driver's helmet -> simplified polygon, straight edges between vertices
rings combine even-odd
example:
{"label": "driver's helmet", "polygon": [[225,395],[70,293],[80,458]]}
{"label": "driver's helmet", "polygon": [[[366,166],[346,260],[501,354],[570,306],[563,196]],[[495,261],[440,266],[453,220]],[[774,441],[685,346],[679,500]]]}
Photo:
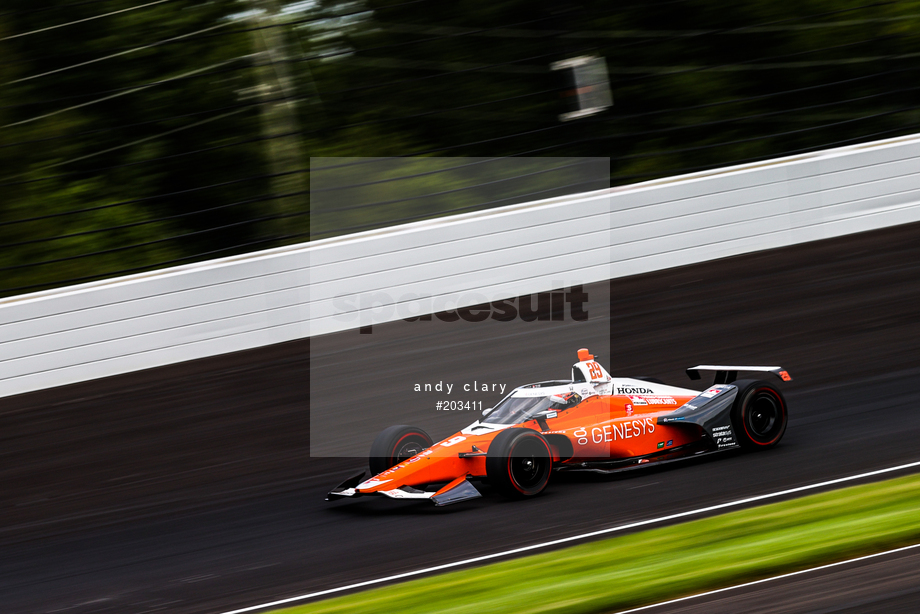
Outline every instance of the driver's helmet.
{"label": "driver's helmet", "polygon": [[550,396],[550,400],[552,403],[549,409],[560,410],[575,406],[583,399],[579,394],[570,391],[570,392],[559,393]]}

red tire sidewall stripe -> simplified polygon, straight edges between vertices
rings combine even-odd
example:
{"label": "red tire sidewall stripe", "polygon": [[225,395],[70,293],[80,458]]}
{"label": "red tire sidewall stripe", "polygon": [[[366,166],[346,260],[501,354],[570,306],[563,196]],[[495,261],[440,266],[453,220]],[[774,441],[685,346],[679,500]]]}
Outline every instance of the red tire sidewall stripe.
{"label": "red tire sidewall stripe", "polygon": [[393,462],[392,466],[399,463],[396,462],[396,455],[399,449],[402,442],[408,438],[413,436],[417,436],[423,441],[426,439],[422,433],[415,432],[411,432],[402,436],[394,445],[390,452],[390,457],[386,462]]}
{"label": "red tire sidewall stripe", "polygon": [[[507,473],[512,486],[522,494],[526,495],[530,494],[526,491],[521,489],[513,477],[511,471],[511,463],[513,459],[513,451],[518,442],[516,440],[509,450],[507,464]],[[547,452],[547,458],[551,460],[551,452],[547,443],[541,436],[538,439],[544,446]]]}
{"label": "red tire sidewall stripe", "polygon": [[[748,430],[747,421],[747,412],[742,412],[742,425],[749,441],[757,445],[766,447],[771,445],[777,441],[782,434],[783,430],[781,429],[773,439],[768,442],[760,442],[755,439]],[[778,404],[781,410],[781,414],[780,418],[784,421],[785,420],[786,410],[785,405],[781,397],[769,388],[764,387],[762,388],[755,389],[751,395],[752,398],[762,391],[767,391],[771,394]]]}

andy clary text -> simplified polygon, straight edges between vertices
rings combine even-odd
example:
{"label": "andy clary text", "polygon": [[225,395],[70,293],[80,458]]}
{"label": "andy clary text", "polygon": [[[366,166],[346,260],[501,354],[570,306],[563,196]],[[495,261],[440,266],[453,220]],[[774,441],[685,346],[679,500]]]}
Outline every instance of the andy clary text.
{"label": "andy clary text", "polygon": [[475,381],[461,384],[445,383],[443,380],[436,383],[427,383],[423,384],[417,383],[413,385],[414,392],[445,392],[449,395],[455,390],[469,393],[470,392],[488,393],[495,392],[504,394],[506,389],[506,384],[487,383]]}

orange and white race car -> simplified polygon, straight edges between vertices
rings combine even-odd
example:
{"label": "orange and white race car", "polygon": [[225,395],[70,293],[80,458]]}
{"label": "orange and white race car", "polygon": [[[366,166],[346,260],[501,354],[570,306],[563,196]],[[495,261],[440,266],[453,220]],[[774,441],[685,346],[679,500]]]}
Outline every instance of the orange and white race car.
{"label": "orange and white race car", "polygon": [[371,446],[369,462],[372,477],[366,479],[363,471],[327,493],[327,500],[373,494],[399,499],[424,499],[441,506],[481,496],[470,480],[485,480],[506,495],[521,497],[537,495],[545,489],[553,471],[586,471],[607,473],[737,448],[756,450],[776,446],[786,430],[788,415],[786,401],[777,387],[765,381],[753,379],[736,380],[738,372],[768,372],[787,382],[792,378],[780,367],[698,365],[686,370],[691,379],[700,379],[700,371],[715,371],[715,383],[703,391],[674,387],[650,378],[612,378],[586,349],[579,349],[571,380],[544,381],[518,387],[492,408],[483,411],[483,418],[436,444],[421,428],[403,425],[391,426],[380,433]]}

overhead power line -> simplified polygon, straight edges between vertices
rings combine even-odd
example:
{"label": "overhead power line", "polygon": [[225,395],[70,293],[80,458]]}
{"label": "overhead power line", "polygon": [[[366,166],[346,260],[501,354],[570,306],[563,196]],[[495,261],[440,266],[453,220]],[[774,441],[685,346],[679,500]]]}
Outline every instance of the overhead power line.
{"label": "overhead power line", "polygon": [[0,271],[10,271],[70,261],[102,255],[120,252],[177,240],[251,224],[280,219],[303,216],[309,214],[305,212],[296,212],[260,217],[231,223],[205,229],[183,233],[137,243],[86,253],[49,259],[37,262],[12,265],[0,267]]}
{"label": "overhead power line", "polygon": [[169,78],[124,90],[112,95],[106,96],[68,107],[23,120],[18,121],[2,126],[2,129],[29,123],[50,117],[69,111],[74,110],[127,95],[139,92],[156,86],[161,85],[221,66],[227,65],[240,60],[247,59],[255,54],[247,56],[242,56],[213,64],[203,68],[192,70],[177,76]]}
{"label": "overhead power line", "polygon": [[299,170],[275,174],[260,174],[192,188],[142,197],[72,210],[50,213],[5,221],[0,221],[0,227],[17,224],[26,223],[76,215],[128,205],[148,202],[170,198],[243,183],[274,178],[286,175],[306,173],[309,169],[297,169]]}
{"label": "overhead power line", "polygon": [[[912,111],[920,110],[920,105],[913,105],[848,119],[799,129],[777,132],[750,137],[700,145],[656,150],[631,154],[625,154],[611,157],[611,161],[617,161],[661,157],[681,153],[695,152],[733,145],[750,143],[780,137],[826,129]],[[621,135],[608,136],[585,137],[563,143],[558,143],[515,153],[511,156],[528,156],[538,153],[555,150],[583,143],[612,140]],[[776,157],[786,155],[792,152],[772,152],[769,157]],[[825,143],[814,146],[818,149],[828,147]],[[673,172],[669,167],[666,172]],[[751,158],[754,160],[763,158]]]}
{"label": "overhead power line", "polygon": [[[347,211],[362,210],[422,199],[449,195],[497,184],[550,173],[583,165],[583,161],[577,161],[560,166],[502,178],[495,180],[477,183],[472,185],[405,197],[356,205],[339,206],[329,211],[315,210],[313,214],[333,214],[337,215]],[[414,173],[399,177],[398,180],[410,179],[427,175],[432,173]],[[345,189],[353,187],[349,185],[342,188]],[[372,182],[368,185],[378,182]]]}
{"label": "overhead power line", "polygon": [[21,15],[47,11],[51,10],[55,10],[55,11],[67,8],[97,4],[104,2],[108,2],[110,0],[83,0],[78,2],[55,4],[50,6],[34,7],[24,9],[0,12],[0,16]]}
{"label": "overhead power line", "polygon": [[[748,69],[767,68],[771,69],[782,68],[788,68],[789,64],[779,64],[761,65],[756,63],[799,56],[879,42],[879,41],[894,38],[891,36],[884,37],[874,37],[853,42],[784,54],[704,66],[680,67],[676,70],[668,70],[676,67],[661,67],[661,72],[645,71],[653,74],[616,81],[618,86],[656,77],[678,75],[713,70],[730,67],[744,66]],[[831,65],[847,63],[856,63],[864,61],[879,61],[880,57],[867,58],[840,59],[820,61],[811,63],[813,65]],[[905,59],[901,56],[886,56],[887,59]],[[641,66],[638,70],[642,70]]]}
{"label": "overhead power line", "polygon": [[28,36],[34,34],[45,32],[68,26],[86,22],[114,15],[128,12],[164,3],[171,0],[156,0],[153,2],[118,10],[95,16],[71,21],[66,23],[56,25],[38,29],[23,33],[8,36],[0,38],[0,42],[4,41]]}
{"label": "overhead power line", "polygon": [[4,86],[7,86],[63,72],[125,55],[152,48],[171,42],[177,41],[188,38],[196,34],[215,30],[221,28],[226,27],[231,22],[224,22],[197,31],[158,41],[150,44],[139,46],[98,58],[33,75],[16,79],[5,83]]}
{"label": "overhead power line", "polygon": [[[437,216],[441,216],[466,212],[479,209],[491,208],[510,201],[525,202],[520,199],[535,200],[539,198],[546,198],[546,194],[558,194],[578,188],[583,189],[587,186],[594,185],[596,181],[586,180],[560,186],[556,186],[531,192],[454,208],[432,212]],[[356,232],[383,226],[389,226],[417,221],[432,217],[432,213],[423,213],[410,216],[402,217],[379,222],[374,222],[337,228],[311,235],[313,239],[345,232]]]}
{"label": "overhead power line", "polygon": [[[882,137],[898,133],[902,134],[911,129],[903,127],[889,129],[863,134],[845,139],[826,142],[813,146],[784,150],[777,154],[771,154],[767,156],[761,156],[749,157],[733,160],[731,164],[736,165],[789,156],[803,153],[819,151],[844,145],[878,139]],[[618,174],[610,176],[611,181],[623,181],[637,179],[646,179],[665,176],[671,176],[720,168],[724,167],[724,163],[711,164],[667,169],[667,172],[652,172],[628,174]]]}
{"label": "overhead power line", "polygon": [[310,233],[302,232],[264,238],[253,241],[249,241],[235,245],[196,253],[172,259],[156,261],[145,265],[121,269],[104,271],[96,274],[71,277],[51,282],[13,287],[0,288],[0,292],[21,292],[68,285],[153,270],[184,263],[195,262],[207,257],[213,258],[219,254],[225,254],[229,252],[243,252],[251,248],[262,245],[285,242],[290,240],[308,237]]}
{"label": "overhead power line", "polygon": [[633,119],[673,113],[683,113],[687,111],[695,110],[766,99],[770,98],[841,85],[907,72],[920,70],[920,66],[911,66],[907,67],[880,72],[874,72],[867,75],[785,90],[756,95],[717,101],[710,103],[668,108],[616,116],[620,120]]}
{"label": "overhead power line", "polygon": [[[259,100],[178,115],[172,115],[145,121],[111,127],[35,139],[31,139],[0,144],[0,149],[37,143],[53,141],[111,132],[120,132],[131,128],[203,115],[222,112],[238,108],[258,106],[266,102],[297,102],[307,99],[303,96],[279,96],[264,100]],[[438,108],[433,110],[392,117],[387,117],[341,125],[336,128],[342,130],[356,127],[416,119],[461,110],[465,110],[554,93],[557,89],[549,89],[529,92],[522,94],[451,107]],[[320,129],[299,132],[304,135],[313,134],[323,131]],[[6,185],[0,182],[0,186]]]}
{"label": "overhead power line", "polygon": [[[319,15],[290,21],[272,23],[253,27],[232,29],[210,34],[201,31],[183,41],[194,41],[217,36],[225,36],[269,29],[290,27],[315,22],[326,21],[343,17],[365,14],[396,7],[434,1],[432,0],[409,0],[409,1],[372,9],[363,9],[344,13]],[[110,0],[87,0],[89,1],[65,5],[57,5],[51,8],[56,9],[65,7],[109,1]],[[180,39],[171,39],[167,41],[162,40],[160,44],[170,44]],[[135,49],[133,47],[125,47],[120,49],[116,48],[118,52]],[[19,13],[0,13],[0,16],[11,14]],[[237,22],[242,21],[248,18],[239,18]],[[47,9],[35,9],[35,11],[45,10]],[[33,11],[21,11],[27,13]],[[172,0],[161,0],[167,2]],[[227,22],[228,25],[233,22]]]}
{"label": "overhead power line", "polygon": [[218,115],[206,118],[193,123],[129,142],[67,160],[53,163],[36,168],[35,171],[41,171],[88,159],[94,157],[161,138],[183,131],[198,127],[215,121],[236,115],[246,110],[245,108],[231,111]]}
{"label": "overhead power line", "polygon": [[[400,33],[466,33],[490,37],[535,39],[556,36],[567,39],[618,39],[623,38],[646,39],[657,39],[649,43],[660,43],[662,39],[669,40],[718,35],[729,35],[768,32],[783,32],[848,27],[879,23],[893,23],[919,18],[920,13],[909,13],[895,16],[803,24],[749,26],[728,29],[690,30],[582,30],[566,32],[563,31],[501,28],[494,31],[479,33],[476,29],[453,26],[434,26],[376,21],[375,28],[385,31]],[[826,15],[826,12],[802,17],[791,18],[797,21]]]}
{"label": "overhead power line", "polygon": [[41,244],[97,234],[107,233],[185,218],[255,203],[281,199],[305,194],[309,191],[297,191],[289,193],[265,195],[222,205],[165,216],[99,228],[53,236],[14,242],[0,245],[0,249],[7,249],[27,245]]}

